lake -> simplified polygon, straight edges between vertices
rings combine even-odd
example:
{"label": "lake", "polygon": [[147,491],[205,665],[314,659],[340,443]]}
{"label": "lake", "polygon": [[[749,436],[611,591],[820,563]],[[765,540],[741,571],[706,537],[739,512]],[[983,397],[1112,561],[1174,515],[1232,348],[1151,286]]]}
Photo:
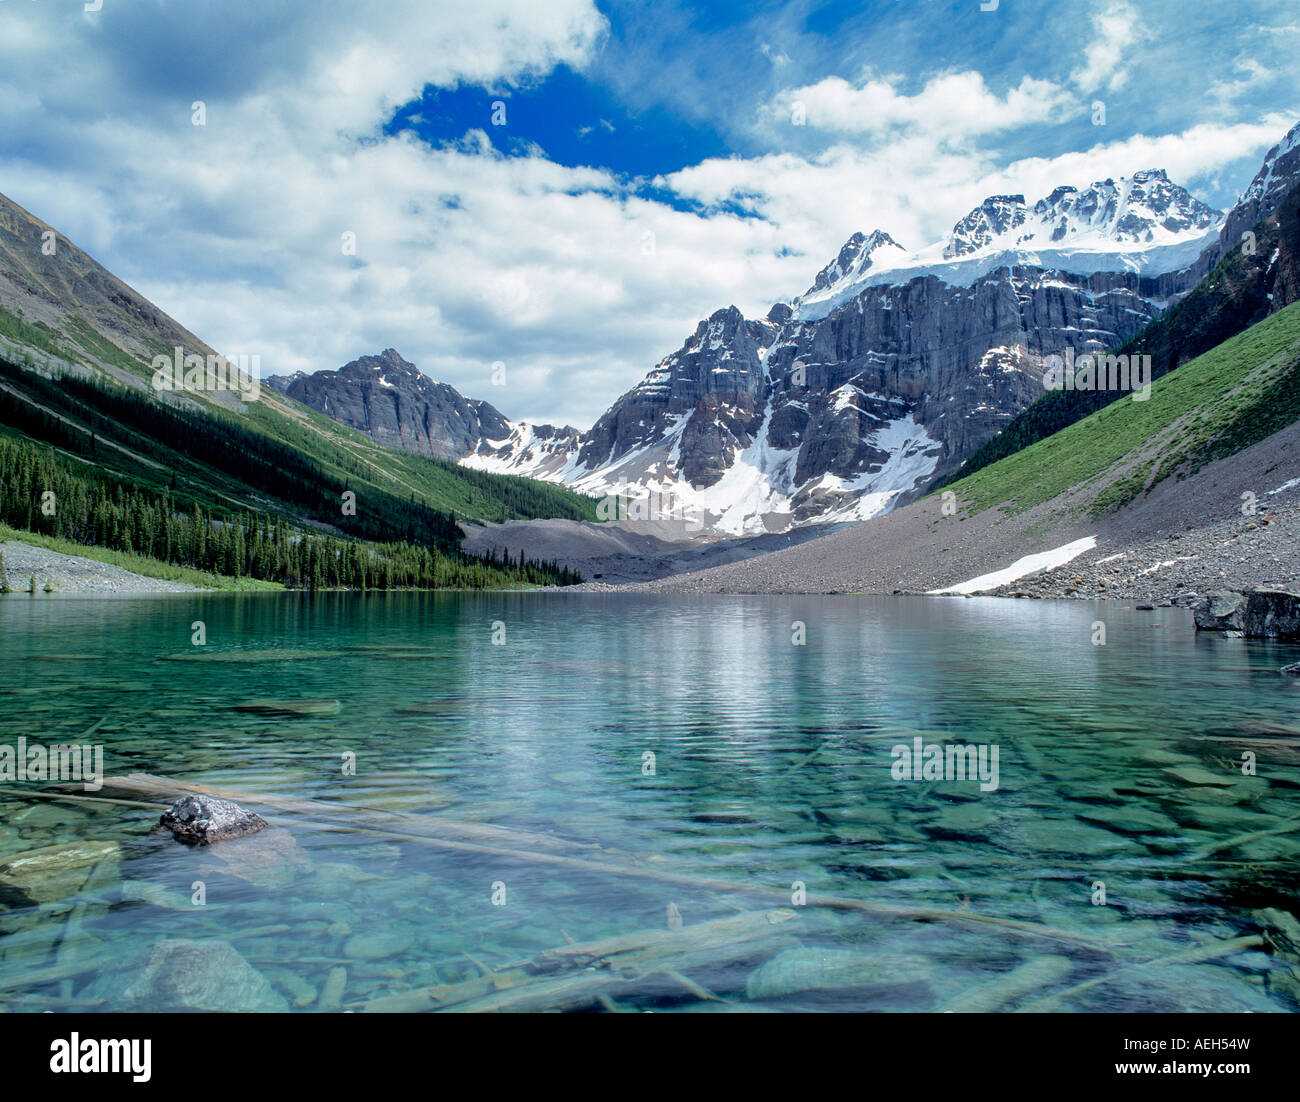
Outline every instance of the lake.
{"label": "lake", "polygon": [[1145,612],[1098,603],[946,598],[660,596],[535,593],[267,594],[100,599],[20,594],[0,599],[0,745],[98,744],[107,776],[147,774],[246,795],[272,828],[246,839],[191,849],[155,827],[167,798],[107,786],[76,801],[33,799],[51,785],[28,777],[0,781],[0,866],[29,851],[50,851],[0,874],[0,1004],[10,1009],[163,1009],[214,1002],[241,1009],[614,1009],[1296,1011],[1300,980],[1259,939],[1265,909],[1300,910],[1300,684],[1277,673],[1300,647],[1196,635],[1184,610]]}

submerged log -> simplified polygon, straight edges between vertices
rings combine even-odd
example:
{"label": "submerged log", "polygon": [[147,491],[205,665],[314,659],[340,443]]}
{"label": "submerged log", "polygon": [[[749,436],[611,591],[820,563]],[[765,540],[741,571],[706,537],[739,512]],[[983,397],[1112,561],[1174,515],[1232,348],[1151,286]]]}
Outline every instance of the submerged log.
{"label": "submerged log", "polygon": [[1265,945],[1265,939],[1259,935],[1248,935],[1224,941],[1218,941],[1184,950],[1148,961],[1131,964],[1086,981],[1020,1008],[1016,1012],[1037,1013],[1059,1012],[1065,999],[1091,989],[1111,982],[1120,977],[1140,973],[1146,969],[1178,964],[1202,963]]}
{"label": "submerged log", "polygon": [[132,774],[104,779],[103,791],[156,798],[163,803],[170,803],[179,792],[259,805],[288,813],[322,817],[345,817],[350,822],[416,833],[423,833],[489,845],[522,845],[545,851],[576,852],[603,851],[601,846],[558,839],[554,836],[450,819],[411,812],[389,811],[362,806],[247,792],[207,786],[145,774]]}
{"label": "submerged log", "polygon": [[1063,979],[1072,969],[1072,962],[1066,957],[1050,955],[1034,958],[995,980],[963,993],[940,1008],[942,1012],[969,1013],[983,1013],[995,1011],[1018,998]]}
{"label": "submerged log", "polygon": [[794,941],[791,924],[800,918],[793,909],[745,913],[676,930],[652,929],[543,951],[527,962],[453,984],[430,987],[359,1003],[354,1007],[368,1013],[443,1010],[486,1012],[575,1009],[636,992],[660,978],[689,991],[694,997],[718,998],[681,974],[685,970],[747,959]]}
{"label": "submerged log", "polygon": [[[169,799],[179,790],[250,803],[316,818],[303,824],[325,829],[341,830],[531,864],[568,868],[599,875],[640,879],[706,891],[742,894],[785,904],[790,900],[788,891],[693,874],[675,873],[636,863],[630,857],[596,846],[567,842],[557,838],[405,812],[388,812],[315,800],[303,800],[213,788],[142,774],[106,779],[104,789]],[[970,911],[880,903],[824,893],[807,893],[806,905],[862,913],[886,919],[952,923],[1000,929],[1010,935],[1046,939],[1085,947],[1101,953],[1114,953],[1114,944],[1095,937],[1025,921],[999,918]],[[627,858],[622,864],[571,856],[563,851],[592,851]],[[538,852],[512,847],[527,844],[553,852]]]}

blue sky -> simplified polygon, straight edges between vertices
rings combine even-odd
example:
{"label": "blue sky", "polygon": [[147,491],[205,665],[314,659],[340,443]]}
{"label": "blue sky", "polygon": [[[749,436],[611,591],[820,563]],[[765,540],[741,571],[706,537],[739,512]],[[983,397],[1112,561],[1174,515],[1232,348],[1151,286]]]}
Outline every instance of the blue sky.
{"label": "blue sky", "polygon": [[[259,354],[266,371],[318,370],[393,345],[430,374],[517,417],[588,424],[718,307],[733,303],[752,316],[800,292],[854,230],[885,229],[909,249],[935,241],[986,195],[1010,191],[1036,198],[1055,188],[1159,166],[1210,204],[1228,207],[1267,151],[1300,116],[1300,16],[1293,1],[1015,0],[879,0],[685,4],[664,0],[476,0],[475,4],[270,0],[234,7],[219,0],[106,0],[98,13],[72,2],[0,3],[0,190],[49,222],[226,354]],[[357,255],[341,254],[341,234],[356,234]],[[495,363],[506,363],[506,386],[492,387]],[[493,126],[493,103],[505,104],[505,125]],[[205,104],[205,125],[191,121],[195,101]]]}
{"label": "blue sky", "polygon": [[[1005,0],[986,13],[978,0],[833,0],[804,2],[651,4],[603,0],[596,5],[609,26],[598,47],[580,69],[567,65],[515,82],[426,88],[386,123],[386,134],[408,130],[432,145],[458,141],[469,129],[482,129],[494,149],[507,156],[541,155],[561,165],[605,168],[636,188],[710,158],[749,157],[790,149],[812,156],[832,145],[836,136],[816,127],[774,129],[761,123],[758,109],[785,89],[837,76],[852,82],[867,72],[891,76],[900,93],[916,95],[936,71],[978,71],[995,92],[1013,88],[1027,76],[1062,82],[1082,71],[1097,83],[1086,103],[1105,103],[1109,139],[1186,129],[1217,114],[1248,119],[1276,111],[1288,95],[1295,107],[1298,84],[1284,60],[1296,44],[1294,26],[1295,6],[1285,2],[1242,5],[1144,0],[1139,15],[1150,33],[1117,61],[1105,54],[1089,59],[1094,17],[1107,6],[1084,0],[1045,3]],[[1055,125],[1010,132],[1000,146],[1007,158],[1048,157],[1090,147],[1098,138],[1089,111]],[[1258,160],[1253,153],[1193,181],[1206,202],[1229,205]],[[504,104],[505,125],[492,125],[495,103]],[[1275,63],[1267,76],[1242,66]],[[682,202],[672,192],[649,192],[668,202]],[[1215,83],[1230,100],[1207,98]],[[1104,166],[1109,174],[1149,166]],[[1194,81],[1196,95],[1183,94]]]}

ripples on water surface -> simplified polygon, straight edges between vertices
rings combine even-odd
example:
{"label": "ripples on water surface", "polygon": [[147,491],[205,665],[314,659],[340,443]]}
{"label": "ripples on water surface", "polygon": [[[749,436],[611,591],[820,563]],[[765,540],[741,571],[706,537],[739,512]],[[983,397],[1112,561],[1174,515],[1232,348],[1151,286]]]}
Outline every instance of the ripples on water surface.
{"label": "ripples on water surface", "polygon": [[[1208,960],[1134,965],[1261,932],[1260,908],[1297,911],[1300,837],[1285,821],[1300,815],[1300,687],[1276,673],[1300,648],[1194,636],[1189,615],[1069,602],[847,598],[661,597],[539,594],[221,595],[138,600],[11,596],[0,600],[0,743],[76,741],[96,723],[107,774],[150,773],[222,788],[448,819],[509,829],[488,844],[640,869],[643,877],[331,829],[284,810],[256,805],[292,837],[244,854],[242,841],[194,851],[149,830],[156,813],[144,807],[0,798],[0,863],[24,851],[77,841],[120,841],[122,851],[43,904],[0,910],[0,1005],[31,1010],[63,1006],[154,1009],[166,1004],[145,964],[160,937],[228,941],[239,954],[212,958],[231,972],[226,997],[248,1006],[350,1007],[436,985],[451,987],[567,944],[738,917],[662,973],[606,993],[605,1007],[843,1009],[1296,1010],[1300,983],[1285,959],[1248,943]],[[999,746],[999,785],[894,780],[890,749],[915,737]],[[263,699],[339,699],[338,714],[294,718],[233,710]],[[740,914],[789,908],[796,881],[811,895],[787,920],[753,928]],[[921,922],[851,907],[853,901],[956,913]],[[1050,926],[1053,936],[981,921],[986,918]],[[689,876],[731,881],[752,893],[689,882]],[[208,645],[191,647],[192,622],[202,620]],[[1240,774],[1245,750],[1257,754],[1257,776]],[[206,883],[206,906],[190,904],[194,882]],[[848,901],[839,909],[816,905],[818,892]],[[1107,644],[1093,646],[1095,620],[1106,620]],[[791,645],[796,620],[806,625],[806,646]],[[344,754],[356,754],[357,776],[343,776]]]}

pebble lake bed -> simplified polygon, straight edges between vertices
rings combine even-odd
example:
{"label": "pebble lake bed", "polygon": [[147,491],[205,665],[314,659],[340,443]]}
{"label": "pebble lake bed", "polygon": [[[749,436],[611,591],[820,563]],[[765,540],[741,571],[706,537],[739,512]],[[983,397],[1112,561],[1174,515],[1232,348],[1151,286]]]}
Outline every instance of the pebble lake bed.
{"label": "pebble lake bed", "polygon": [[[99,598],[17,593],[0,600],[0,746],[100,746],[104,774],[72,785],[16,772],[0,780],[0,1011],[750,1010],[1296,1012],[1300,995],[1300,682],[1278,670],[1300,660],[1300,645],[1194,632],[1190,611],[1084,601],[871,597],[501,593],[282,594]],[[209,845],[187,844],[159,825],[166,808],[194,793],[231,800],[266,823]],[[978,747],[983,778],[944,770]]]}

